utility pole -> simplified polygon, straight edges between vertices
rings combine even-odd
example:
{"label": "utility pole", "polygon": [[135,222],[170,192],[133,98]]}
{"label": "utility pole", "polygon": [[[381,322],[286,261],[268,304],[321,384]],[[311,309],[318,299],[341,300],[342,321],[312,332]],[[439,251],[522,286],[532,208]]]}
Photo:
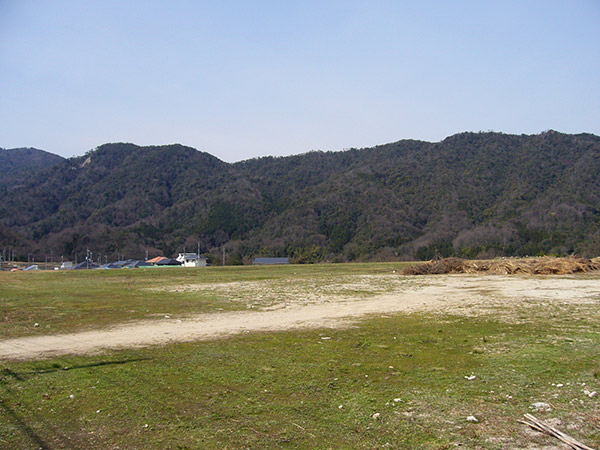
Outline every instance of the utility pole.
{"label": "utility pole", "polygon": [[224,267],[225,263],[225,249],[223,245],[222,250],[222,264]]}
{"label": "utility pole", "polygon": [[146,260],[145,258],[146,262],[149,258],[148,257],[148,249],[146,249]]}

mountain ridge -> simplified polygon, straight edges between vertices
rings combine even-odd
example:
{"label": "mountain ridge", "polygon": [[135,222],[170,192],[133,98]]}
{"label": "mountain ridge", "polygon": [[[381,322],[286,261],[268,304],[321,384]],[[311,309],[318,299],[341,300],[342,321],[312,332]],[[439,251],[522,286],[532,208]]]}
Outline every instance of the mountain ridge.
{"label": "mountain ridge", "polygon": [[16,148],[8,149],[0,148],[0,167],[2,170],[2,176],[0,176],[0,193],[10,190],[22,185],[32,173],[34,173],[64,161],[65,158],[36,148],[29,147],[25,148]]}
{"label": "mountain ridge", "polygon": [[35,171],[37,177],[0,196],[0,248],[13,245],[19,252],[73,255],[93,246],[95,254],[140,256],[146,251],[171,255],[185,247],[194,249],[198,245],[218,263],[221,246],[226,248],[229,262],[243,262],[256,255],[290,256],[297,262],[407,259],[454,255],[463,256],[532,255],[545,253],[597,255],[600,251],[600,137],[586,133],[572,135],[551,131],[535,135],[512,135],[500,133],[458,133],[439,142],[403,140],[374,147],[336,152],[316,151],[284,157],[261,157],[229,164],[209,154],[180,144],[141,147],[124,143],[103,144],[90,152]]}

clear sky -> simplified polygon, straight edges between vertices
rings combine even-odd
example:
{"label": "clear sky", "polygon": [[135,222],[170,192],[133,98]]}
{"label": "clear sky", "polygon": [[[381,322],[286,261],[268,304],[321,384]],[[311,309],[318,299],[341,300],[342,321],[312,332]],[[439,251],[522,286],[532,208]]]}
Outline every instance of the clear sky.
{"label": "clear sky", "polygon": [[105,142],[132,142],[140,145],[182,143],[210,153],[228,162],[256,157],[370,146],[405,139],[437,141],[457,132],[486,130],[531,134],[550,129],[569,133],[584,132],[600,134],[600,0],[359,1],[355,0],[251,1],[117,0],[0,0],[0,147],[35,147],[65,156],[80,155]]}

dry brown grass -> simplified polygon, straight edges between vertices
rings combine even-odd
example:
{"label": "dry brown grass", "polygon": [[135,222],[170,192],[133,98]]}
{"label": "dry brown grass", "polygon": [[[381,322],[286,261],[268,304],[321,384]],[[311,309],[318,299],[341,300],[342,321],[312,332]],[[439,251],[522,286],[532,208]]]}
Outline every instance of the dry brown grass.
{"label": "dry brown grass", "polygon": [[480,273],[508,275],[513,274],[544,275],[557,275],[590,272],[600,270],[600,258],[590,259],[575,257],[558,258],[554,257],[540,257],[536,258],[481,260],[466,260],[459,258],[450,258],[429,261],[429,262],[408,267],[403,270],[403,274],[408,275],[453,274],[469,274]]}

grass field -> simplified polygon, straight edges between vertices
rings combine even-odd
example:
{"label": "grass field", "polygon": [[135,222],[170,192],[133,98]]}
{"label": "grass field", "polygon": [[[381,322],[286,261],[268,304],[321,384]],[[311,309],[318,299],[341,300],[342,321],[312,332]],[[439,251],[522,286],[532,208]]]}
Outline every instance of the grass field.
{"label": "grass field", "polygon": [[[534,313],[515,304],[511,321],[490,313],[474,316],[422,313],[370,317],[349,328],[245,334],[219,340],[29,361],[1,361],[0,366],[0,448],[67,448],[332,449],[357,448],[448,449],[458,447],[471,449],[560,448],[557,441],[533,431],[517,421],[528,411],[593,447],[600,445],[600,399],[584,392],[600,391],[600,298],[588,306],[559,303]],[[366,275],[390,274],[399,264],[356,264],[344,265],[112,271],[0,274],[1,337],[11,337],[97,328],[126,321],[156,317],[165,313],[180,314],[267,307],[293,291],[366,297],[387,292],[386,282],[370,287],[351,281]],[[530,408],[534,402],[547,402],[553,411],[537,412]],[[472,414],[479,422],[466,421]]]}
{"label": "grass field", "polygon": [[[356,275],[389,274],[395,269],[399,270],[405,263],[380,263],[376,264],[340,264],[289,266],[245,266],[197,268],[177,268],[43,272],[0,272],[0,336],[7,337],[61,333],[99,328],[125,321],[158,318],[166,314],[181,315],[230,310],[246,310],[249,303],[256,307],[266,306],[278,300],[278,293],[283,289],[310,292],[343,282]],[[264,298],[257,298],[254,287],[265,281],[267,288]],[[184,288],[191,285],[217,286],[216,289],[199,290]],[[360,295],[373,295],[384,290],[384,285],[374,292],[371,287]],[[236,282],[234,291],[221,289],[223,284],[232,285]]]}

